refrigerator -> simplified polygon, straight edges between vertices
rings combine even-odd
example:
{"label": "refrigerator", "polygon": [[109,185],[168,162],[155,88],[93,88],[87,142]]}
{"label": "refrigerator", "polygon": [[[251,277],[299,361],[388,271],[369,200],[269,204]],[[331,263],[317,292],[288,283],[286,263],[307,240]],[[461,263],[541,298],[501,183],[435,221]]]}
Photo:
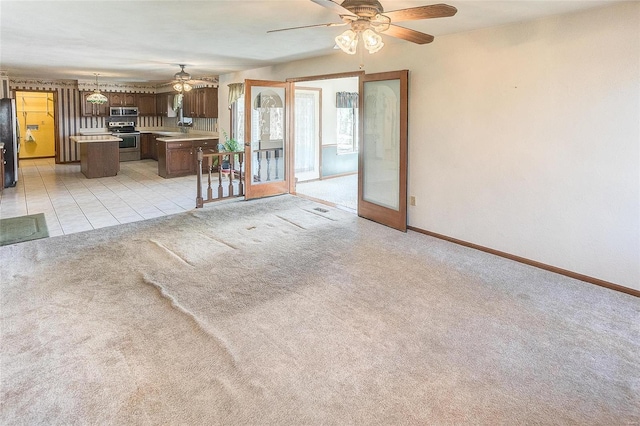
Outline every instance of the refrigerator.
{"label": "refrigerator", "polygon": [[4,187],[11,187],[15,186],[18,180],[18,158],[20,146],[20,133],[18,121],[16,115],[16,108],[15,99],[4,98],[0,100],[0,142],[4,143],[5,152],[4,156],[5,166]]}

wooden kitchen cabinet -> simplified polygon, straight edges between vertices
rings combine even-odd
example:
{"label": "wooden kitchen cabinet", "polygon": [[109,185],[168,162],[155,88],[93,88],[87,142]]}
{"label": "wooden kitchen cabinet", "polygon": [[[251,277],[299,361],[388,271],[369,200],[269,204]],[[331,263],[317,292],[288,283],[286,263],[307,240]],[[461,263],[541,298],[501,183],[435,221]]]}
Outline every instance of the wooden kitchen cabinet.
{"label": "wooden kitchen cabinet", "polygon": [[137,106],[136,103],[137,99],[136,94],[132,93],[122,93],[116,92],[118,93],[109,93],[109,102],[110,106]]}
{"label": "wooden kitchen cabinet", "polygon": [[182,142],[158,142],[158,174],[164,178],[170,178],[195,174],[196,168],[193,159],[195,157],[192,142],[190,141]]}
{"label": "wooden kitchen cabinet", "polygon": [[218,88],[203,88],[199,89],[198,112],[198,118],[218,118]]}
{"label": "wooden kitchen cabinet", "polygon": [[153,116],[157,115],[156,106],[156,94],[141,93],[137,95],[137,102],[138,112],[139,116]]}
{"label": "wooden kitchen cabinet", "polygon": [[[89,103],[86,99],[94,92],[82,92],[82,116],[99,116],[103,117],[105,116],[109,116],[109,103],[101,104],[101,105]],[[105,96],[109,97],[108,92]]]}
{"label": "wooden kitchen cabinet", "polygon": [[156,115],[164,117],[176,117],[176,113],[173,108],[174,96],[176,95],[172,93],[158,93],[156,96]]}
{"label": "wooden kitchen cabinet", "polygon": [[[161,177],[168,178],[197,174],[197,151],[198,147],[202,147],[203,151],[217,151],[218,139],[209,139],[205,140],[201,140],[174,142],[157,142],[158,173]],[[207,172],[205,164],[203,162],[203,173]]]}
{"label": "wooden kitchen cabinet", "polygon": [[184,115],[193,118],[218,118],[218,88],[199,88],[186,93],[184,96],[183,107],[184,105]]}
{"label": "wooden kitchen cabinet", "polygon": [[152,159],[158,161],[158,149],[157,147],[158,143],[157,138],[162,136],[156,134],[146,133],[141,133],[141,159]]}
{"label": "wooden kitchen cabinet", "polygon": [[153,135],[149,133],[141,133],[140,138],[140,160],[148,159],[152,159],[152,148],[151,148],[153,141]]}

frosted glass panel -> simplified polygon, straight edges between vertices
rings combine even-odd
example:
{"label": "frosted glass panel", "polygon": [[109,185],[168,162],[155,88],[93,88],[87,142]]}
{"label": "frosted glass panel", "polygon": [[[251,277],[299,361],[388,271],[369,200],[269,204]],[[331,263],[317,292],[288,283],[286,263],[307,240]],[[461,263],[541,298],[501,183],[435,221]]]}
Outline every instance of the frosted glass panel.
{"label": "frosted glass panel", "polygon": [[395,80],[364,82],[364,123],[363,146],[364,163],[363,172],[363,200],[398,211],[399,207],[399,196],[400,140],[400,80]]}
{"label": "frosted glass panel", "polygon": [[251,86],[251,144],[252,150],[251,173],[254,184],[283,181],[285,177],[284,167],[285,163],[284,141],[285,129],[285,88],[271,87]]}

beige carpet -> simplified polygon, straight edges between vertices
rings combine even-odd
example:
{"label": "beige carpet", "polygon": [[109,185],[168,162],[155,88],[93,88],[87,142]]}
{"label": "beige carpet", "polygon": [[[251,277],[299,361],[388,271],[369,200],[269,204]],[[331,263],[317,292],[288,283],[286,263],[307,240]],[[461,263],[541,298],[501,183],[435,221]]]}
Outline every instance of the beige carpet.
{"label": "beige carpet", "polygon": [[1,285],[0,425],[73,424],[341,425],[350,424],[545,424],[624,425],[640,423],[640,299],[411,232],[403,234],[342,211],[288,195],[262,200],[208,205],[205,209],[114,227],[0,247]]}

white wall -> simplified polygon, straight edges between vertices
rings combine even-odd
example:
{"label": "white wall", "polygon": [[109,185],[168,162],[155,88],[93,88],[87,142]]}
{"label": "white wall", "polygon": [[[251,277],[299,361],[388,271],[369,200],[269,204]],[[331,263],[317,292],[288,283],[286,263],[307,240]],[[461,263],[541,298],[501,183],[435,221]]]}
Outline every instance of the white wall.
{"label": "white wall", "polygon": [[[496,28],[439,37],[431,45],[419,46],[404,42],[390,43],[378,54],[364,57],[366,73],[399,69],[410,69],[409,166],[409,193],[417,197],[417,206],[409,208],[409,225],[639,290],[640,288],[640,2],[632,2]],[[226,84],[247,78],[280,79],[357,70],[357,59],[338,52],[329,56],[246,72],[221,76],[221,103],[226,104]],[[228,123],[228,115],[220,121]]]}

